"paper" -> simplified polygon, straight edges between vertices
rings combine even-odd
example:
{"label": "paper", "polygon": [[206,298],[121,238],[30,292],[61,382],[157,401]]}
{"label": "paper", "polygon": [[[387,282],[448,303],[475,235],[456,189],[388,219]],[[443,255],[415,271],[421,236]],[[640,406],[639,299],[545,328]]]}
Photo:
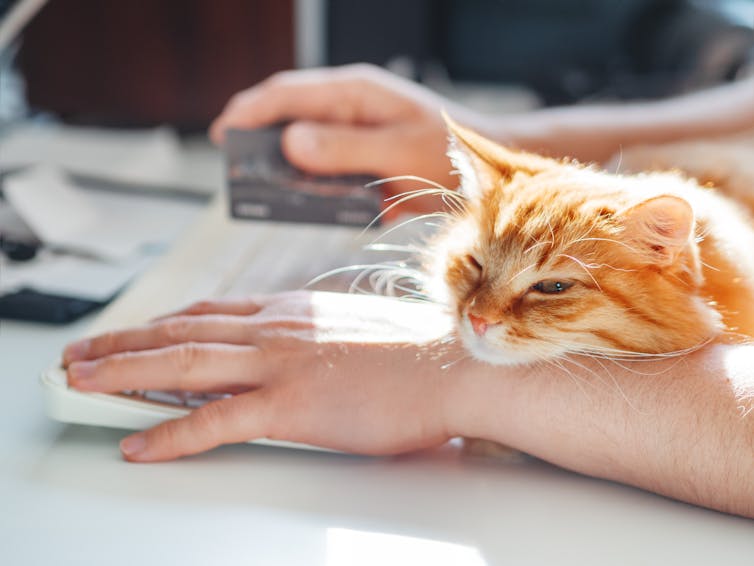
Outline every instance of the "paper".
{"label": "paper", "polygon": [[35,235],[31,229],[16,212],[6,201],[0,200],[0,235],[10,238],[17,241],[28,243],[36,243],[37,239]]}
{"label": "paper", "polygon": [[149,257],[138,257],[116,264],[108,263],[80,257],[41,252],[34,260],[26,262],[11,262],[0,256],[0,296],[24,288],[29,288],[39,292],[103,302],[109,300],[135,276],[146,268],[153,258]]}
{"label": "paper", "polygon": [[144,130],[110,130],[94,128],[82,128],[53,125],[28,125],[13,129],[0,140],[0,169],[9,170],[35,164],[56,166],[70,172],[103,180],[149,188],[166,188],[204,194],[216,193],[223,185],[223,161],[219,151],[206,143],[181,144],[175,133],[167,128]]}
{"label": "paper", "polygon": [[56,249],[89,255],[108,261],[121,261],[142,252],[148,247],[167,243],[194,218],[201,206],[193,202],[80,189],[71,183],[59,170],[49,167],[36,167],[8,177],[3,188],[6,198],[15,210],[43,243]]}

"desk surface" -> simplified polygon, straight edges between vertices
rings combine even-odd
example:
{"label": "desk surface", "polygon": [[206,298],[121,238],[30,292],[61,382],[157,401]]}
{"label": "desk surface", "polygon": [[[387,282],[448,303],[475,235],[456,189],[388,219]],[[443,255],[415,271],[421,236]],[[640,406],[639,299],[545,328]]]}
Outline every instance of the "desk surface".
{"label": "desk surface", "polygon": [[247,445],[226,447],[174,463],[135,465],[121,461],[117,447],[122,431],[57,424],[45,418],[37,375],[67,341],[79,335],[90,321],[62,328],[0,322],[0,376],[8,391],[5,409],[0,415],[0,502],[0,543],[4,564],[215,564],[226,563],[336,565],[347,564],[685,564],[751,564],[754,553],[754,522],[693,507],[627,487],[574,475],[535,461],[518,464],[463,459],[453,447],[399,458],[371,458],[303,452]]}

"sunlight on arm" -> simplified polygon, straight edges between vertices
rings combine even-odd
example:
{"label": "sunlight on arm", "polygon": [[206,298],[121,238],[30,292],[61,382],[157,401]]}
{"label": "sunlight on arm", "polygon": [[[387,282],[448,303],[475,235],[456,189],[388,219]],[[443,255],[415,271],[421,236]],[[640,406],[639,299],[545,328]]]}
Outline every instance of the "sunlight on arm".
{"label": "sunlight on arm", "polygon": [[442,306],[429,303],[414,302],[386,297],[322,292],[312,295],[312,308],[318,342],[371,343],[420,343],[439,339],[449,334],[453,327],[453,322]]}
{"label": "sunlight on arm", "polygon": [[726,373],[736,397],[738,403],[738,407],[741,417],[746,417],[751,413],[754,408],[754,374],[751,369],[751,364],[754,359],[754,345],[743,345],[728,349],[724,358]]}

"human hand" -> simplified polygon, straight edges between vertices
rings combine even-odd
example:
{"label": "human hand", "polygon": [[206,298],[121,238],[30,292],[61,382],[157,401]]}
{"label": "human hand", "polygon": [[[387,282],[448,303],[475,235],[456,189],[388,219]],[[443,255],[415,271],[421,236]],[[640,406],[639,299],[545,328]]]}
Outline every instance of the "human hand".
{"label": "human hand", "polygon": [[468,361],[458,345],[444,341],[451,329],[450,319],[437,307],[377,297],[327,293],[292,292],[240,301],[203,302],[144,326],[110,333],[69,345],[64,353],[69,385],[81,391],[118,392],[127,389],[139,389],[235,392],[234,396],[210,403],[183,417],[126,438],[120,445],[125,458],[132,461],[160,461],[205,451],[220,444],[265,438],[305,443],[343,451],[368,454],[393,454],[439,445],[452,435],[447,413],[454,405],[450,391]]}
{"label": "human hand", "polygon": [[[291,122],[284,130],[282,141],[283,151],[289,161],[303,170],[316,174],[337,174],[364,173],[383,178],[405,175],[421,176],[454,190],[458,180],[450,174],[451,166],[446,156],[447,132],[440,113],[443,108],[459,121],[472,126],[481,126],[479,117],[470,111],[442,98],[430,90],[371,65],[360,64],[340,67],[281,72],[254,86],[233,96],[210,128],[212,140],[222,144],[226,128],[256,128],[282,122]],[[408,189],[407,184],[392,184],[388,189],[388,195]],[[436,209],[439,205],[436,201],[429,206]]]}

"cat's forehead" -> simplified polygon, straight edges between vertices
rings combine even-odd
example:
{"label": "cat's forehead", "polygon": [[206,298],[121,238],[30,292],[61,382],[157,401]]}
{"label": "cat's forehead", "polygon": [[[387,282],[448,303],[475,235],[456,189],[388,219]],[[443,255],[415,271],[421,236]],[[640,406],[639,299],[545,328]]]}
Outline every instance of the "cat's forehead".
{"label": "cat's forehead", "polygon": [[518,194],[499,201],[496,206],[490,209],[490,220],[484,224],[488,229],[490,237],[497,240],[517,240],[523,235],[529,235],[547,228],[548,230],[560,227],[564,220],[575,215],[577,211],[577,207],[571,199],[551,192],[544,196],[527,193]]}
{"label": "cat's forehead", "polygon": [[539,237],[545,233],[555,233],[578,231],[595,223],[596,217],[614,212],[620,204],[617,199],[595,187],[589,187],[582,183],[569,182],[559,179],[557,183],[551,183],[543,179],[535,186],[523,186],[519,190],[507,192],[488,209],[489,218],[483,224],[489,232],[489,236],[498,239],[518,240],[522,237]]}
{"label": "cat's forehead", "polygon": [[512,180],[511,184],[491,198],[478,213],[479,242],[481,250],[493,257],[501,258],[510,269],[519,269],[522,262],[534,263],[542,265],[567,248],[571,249],[574,243],[588,236],[601,237],[614,230],[613,216],[616,211],[625,205],[623,201],[624,188],[606,181],[606,176],[596,175],[589,171],[575,171],[568,174],[549,174]]}

